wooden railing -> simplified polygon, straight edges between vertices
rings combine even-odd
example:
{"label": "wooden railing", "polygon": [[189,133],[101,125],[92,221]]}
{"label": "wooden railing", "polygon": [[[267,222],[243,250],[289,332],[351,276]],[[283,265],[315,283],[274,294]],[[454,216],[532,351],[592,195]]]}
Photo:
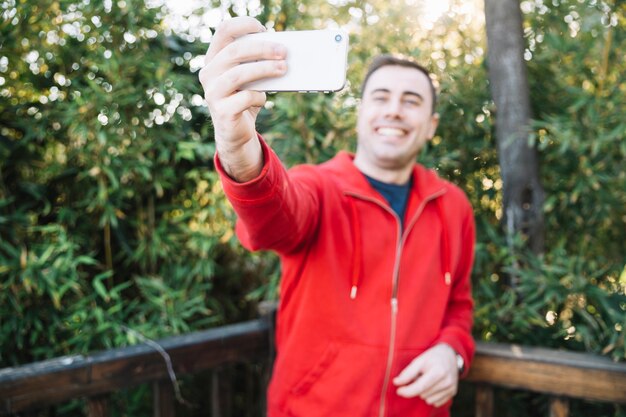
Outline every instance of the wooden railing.
{"label": "wooden railing", "polygon": [[[258,320],[160,340],[157,345],[145,344],[110,350],[87,356],[70,356],[14,368],[0,369],[0,415],[28,415],[29,411],[40,409],[77,398],[86,398],[88,417],[103,417],[109,415],[109,395],[119,390],[145,383],[153,383],[155,417],[174,417],[176,394],[169,376],[198,373],[229,362],[249,360],[267,363],[271,357],[272,320],[270,314]],[[476,417],[493,417],[493,387],[500,387],[526,390],[551,395],[550,417],[566,417],[568,413],[568,397],[613,403],[626,403],[626,364],[613,362],[607,358],[594,355],[488,343],[478,343],[476,356],[467,381],[477,384],[476,397]],[[211,414],[215,416],[221,413],[215,410]]]}
{"label": "wooden railing", "polygon": [[613,403],[626,403],[626,363],[616,363],[605,357],[584,353],[567,352],[553,349],[522,347],[515,345],[484,343],[478,343],[476,355],[467,380],[477,384],[476,401],[476,417],[493,417],[493,387],[501,387],[525,390],[550,395],[550,417],[567,417],[569,413],[569,405],[568,398]]}
{"label": "wooden railing", "polygon": [[29,411],[79,398],[87,398],[88,417],[104,417],[109,415],[109,394],[144,383],[153,383],[154,409],[153,417],[173,417],[176,399],[174,385],[170,379],[171,371],[177,376],[197,373],[215,368],[223,364],[244,360],[268,361],[270,325],[267,320],[261,319],[165,339],[157,341],[158,351],[154,345],[141,344],[130,347],[109,350],[87,356],[69,356],[13,368],[0,369],[0,415],[21,415]]}

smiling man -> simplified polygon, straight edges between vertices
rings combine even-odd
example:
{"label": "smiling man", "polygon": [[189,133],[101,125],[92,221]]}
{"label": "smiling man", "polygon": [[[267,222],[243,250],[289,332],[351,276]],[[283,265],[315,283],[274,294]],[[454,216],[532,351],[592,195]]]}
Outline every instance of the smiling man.
{"label": "smiling man", "polygon": [[281,256],[282,272],[276,331],[277,356],[268,394],[268,416],[325,416],[448,416],[452,397],[457,393],[458,377],[466,373],[474,352],[470,279],[474,247],[474,222],[471,208],[463,192],[414,161],[425,143],[433,137],[439,120],[435,110],[436,93],[427,71],[413,61],[384,55],[374,60],[364,80],[358,116],[356,155],[343,152],[324,164],[296,166],[288,171],[256,131],[255,120],[266,94],[240,88],[248,82],[285,73],[285,50],[274,43],[237,39],[245,34],[265,30],[259,22],[251,18],[235,18],[224,23],[215,34],[200,76],[215,129],[216,163],[226,193],[238,215],[237,232],[242,244],[251,250],[271,249]]}
{"label": "smiling man", "polygon": [[388,183],[403,184],[409,180],[417,154],[429,139],[433,138],[440,117],[434,112],[435,90],[426,70],[417,64],[410,61],[389,56],[380,56],[371,64],[362,87],[362,102],[359,109],[357,130],[358,134],[358,144],[354,163],[364,174]]}

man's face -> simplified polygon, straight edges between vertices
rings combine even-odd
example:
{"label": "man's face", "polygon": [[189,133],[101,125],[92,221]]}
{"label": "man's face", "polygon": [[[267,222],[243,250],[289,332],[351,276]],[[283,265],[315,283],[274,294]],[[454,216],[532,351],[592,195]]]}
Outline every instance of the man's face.
{"label": "man's face", "polygon": [[360,168],[368,174],[382,170],[402,170],[413,164],[418,153],[427,141],[432,139],[438,123],[438,115],[432,113],[432,96],[430,82],[427,76],[417,69],[399,66],[384,66],[373,73],[366,84],[358,114],[357,130],[358,142],[356,157]]}

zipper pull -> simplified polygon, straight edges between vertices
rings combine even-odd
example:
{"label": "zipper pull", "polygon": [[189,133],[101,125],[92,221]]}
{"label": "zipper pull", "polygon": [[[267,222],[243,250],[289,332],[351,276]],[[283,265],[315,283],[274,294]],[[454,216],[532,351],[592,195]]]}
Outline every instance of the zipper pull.
{"label": "zipper pull", "polygon": [[394,314],[397,313],[398,309],[398,299],[395,297],[394,296],[391,300],[391,305],[392,311]]}
{"label": "zipper pull", "polygon": [[450,286],[451,284],[451,276],[450,272],[446,272],[444,276],[446,285]]}
{"label": "zipper pull", "polygon": [[356,297],[357,293],[357,286],[355,285],[353,285],[351,289],[350,296],[350,297],[353,301]]}

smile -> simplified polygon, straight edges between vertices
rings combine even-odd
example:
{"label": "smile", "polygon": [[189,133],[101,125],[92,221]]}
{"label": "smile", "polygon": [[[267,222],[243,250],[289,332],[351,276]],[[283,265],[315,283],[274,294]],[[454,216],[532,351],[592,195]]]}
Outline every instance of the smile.
{"label": "smile", "polygon": [[399,128],[387,127],[378,127],[380,128],[376,128],[376,131],[379,135],[384,136],[394,136],[392,137],[402,136],[408,133],[404,130]]}

